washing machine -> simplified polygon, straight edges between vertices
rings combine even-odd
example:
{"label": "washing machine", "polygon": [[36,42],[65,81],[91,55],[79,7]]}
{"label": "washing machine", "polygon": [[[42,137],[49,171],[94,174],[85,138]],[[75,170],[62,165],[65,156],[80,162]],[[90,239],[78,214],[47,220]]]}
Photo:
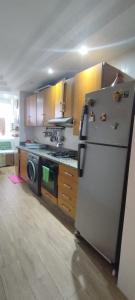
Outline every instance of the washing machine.
{"label": "washing machine", "polygon": [[40,162],[41,160],[39,156],[31,153],[29,153],[27,161],[27,169],[28,183],[31,189],[36,195],[40,195],[41,193],[41,169]]}

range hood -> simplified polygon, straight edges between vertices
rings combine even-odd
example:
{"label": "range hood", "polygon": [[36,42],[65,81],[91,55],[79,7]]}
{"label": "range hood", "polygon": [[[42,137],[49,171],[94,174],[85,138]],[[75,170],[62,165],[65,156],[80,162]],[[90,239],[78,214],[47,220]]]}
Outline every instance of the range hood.
{"label": "range hood", "polygon": [[65,126],[69,126],[73,125],[73,118],[71,117],[61,117],[63,118],[58,118],[52,119],[48,121],[48,124],[54,124],[63,126],[67,127]]}

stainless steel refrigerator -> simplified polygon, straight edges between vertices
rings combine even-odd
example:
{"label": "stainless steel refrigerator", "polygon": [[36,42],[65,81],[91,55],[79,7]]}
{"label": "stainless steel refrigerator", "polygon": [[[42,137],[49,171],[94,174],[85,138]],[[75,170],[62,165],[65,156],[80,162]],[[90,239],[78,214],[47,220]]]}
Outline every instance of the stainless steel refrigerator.
{"label": "stainless steel refrigerator", "polygon": [[77,232],[84,238],[100,253],[110,262],[114,264],[116,263],[122,218],[122,213],[124,205],[124,201],[126,192],[126,186],[128,170],[128,165],[132,132],[134,108],[134,90],[135,86],[134,81],[131,82],[123,83],[113,87],[108,87],[86,95],[82,116],[80,134],[78,171],[79,173],[79,187],[77,203],[76,228]]}

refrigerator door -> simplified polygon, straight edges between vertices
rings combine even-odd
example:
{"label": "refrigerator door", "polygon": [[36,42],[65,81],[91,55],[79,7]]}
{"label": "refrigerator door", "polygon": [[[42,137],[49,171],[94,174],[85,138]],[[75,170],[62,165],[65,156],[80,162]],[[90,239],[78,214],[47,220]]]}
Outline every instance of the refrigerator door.
{"label": "refrigerator door", "polygon": [[89,142],[105,144],[125,146],[128,146],[132,114],[134,97],[134,82],[128,82],[120,84],[115,87],[109,87],[86,95],[86,104],[88,103],[89,110],[87,120],[87,138],[86,138]]}
{"label": "refrigerator door", "polygon": [[114,263],[115,261],[116,248],[119,224],[119,220],[121,208],[123,186],[127,153],[127,149],[125,148],[98,145],[90,144],[86,144],[86,158],[84,168],[84,175],[79,180],[79,186],[77,206],[76,228],[85,239],[101,253],[110,261]]}

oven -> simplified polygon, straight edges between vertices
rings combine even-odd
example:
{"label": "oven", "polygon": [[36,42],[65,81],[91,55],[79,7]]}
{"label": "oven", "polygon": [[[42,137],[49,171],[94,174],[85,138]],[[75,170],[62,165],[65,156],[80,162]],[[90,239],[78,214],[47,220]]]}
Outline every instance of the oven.
{"label": "oven", "polygon": [[42,176],[41,183],[44,188],[49,192],[56,197],[58,197],[58,172],[59,166],[56,162],[49,160],[45,158],[42,158],[42,164],[41,162],[42,170]]}

